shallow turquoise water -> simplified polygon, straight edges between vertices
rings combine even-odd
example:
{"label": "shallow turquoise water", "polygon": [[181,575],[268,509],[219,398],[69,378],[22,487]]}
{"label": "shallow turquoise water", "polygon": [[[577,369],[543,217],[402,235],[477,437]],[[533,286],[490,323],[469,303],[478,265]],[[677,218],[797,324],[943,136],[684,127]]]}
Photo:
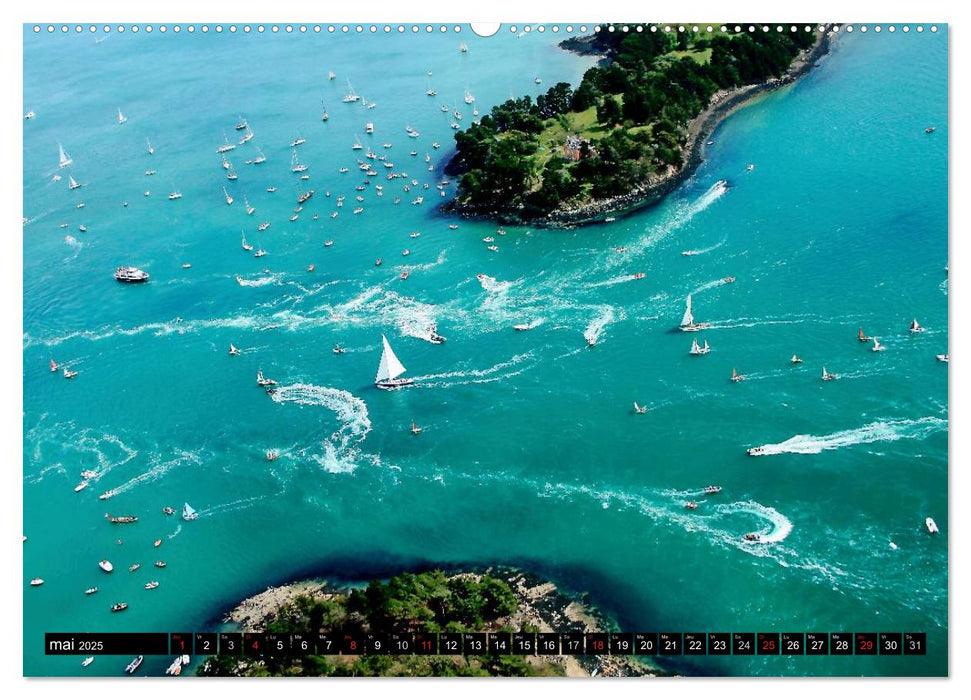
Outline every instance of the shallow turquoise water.
{"label": "shallow turquoise water", "polygon": [[[38,113],[24,127],[24,414],[25,577],[43,576],[45,586],[25,589],[25,674],[74,675],[79,661],[40,654],[44,630],[202,630],[241,596],[305,574],[358,580],[410,567],[500,563],[526,566],[592,598],[628,629],[739,631],[927,631],[928,657],[702,659],[673,665],[688,674],[944,674],[947,669],[947,367],[934,358],[947,350],[947,36],[847,35],[809,77],[738,112],[716,131],[702,168],[661,206],[600,226],[560,233],[451,220],[434,210],[453,132],[441,103],[471,119],[467,88],[480,108],[566,80],[575,84],[592,61],[557,49],[553,34],[471,39],[464,55],[455,36],[181,36],[38,37],[26,31],[23,106]],[[409,192],[380,172],[361,193],[354,136],[420,182]],[[417,384],[388,394],[372,387],[384,332]],[[691,335],[675,331],[688,292],[713,352],[689,358]],[[228,182],[216,150],[241,116],[249,120],[255,139],[227,154],[240,178]],[[124,287],[110,277],[120,264],[140,265],[153,276],[148,286]],[[291,141],[299,136],[311,179],[303,184],[290,171]],[[165,517],[160,507],[190,502],[201,514],[190,524]],[[301,184],[317,191],[295,222],[288,222]],[[102,657],[87,671],[119,674],[128,659]],[[254,384],[259,368],[281,383],[272,399]],[[877,354],[854,339],[860,325],[888,348]],[[340,103],[348,82],[376,108]],[[80,372],[71,383],[47,370],[51,358]],[[75,160],[55,183],[58,141]],[[258,260],[240,249],[240,231],[269,254]],[[110,526],[104,511],[140,516],[136,525]],[[84,468],[99,473],[86,490],[73,493]],[[762,443],[776,454],[752,460],[744,449]],[[754,529],[771,542],[745,546],[739,537]],[[426,342],[431,321],[448,340],[443,346]],[[921,524],[934,516],[942,533],[931,539]],[[699,489],[710,482],[725,488],[705,501]],[[109,577],[96,568],[106,556],[117,568]],[[149,660],[144,672],[159,673],[168,660]],[[131,606],[122,616],[107,611],[119,599]],[[529,321],[540,325],[518,334],[511,325]],[[914,315],[928,331],[906,332]],[[259,145],[268,162],[249,166]],[[823,364],[840,380],[820,382]],[[67,173],[86,186],[70,192]],[[728,382],[733,366],[748,379]],[[633,416],[635,399],[650,411]]]}

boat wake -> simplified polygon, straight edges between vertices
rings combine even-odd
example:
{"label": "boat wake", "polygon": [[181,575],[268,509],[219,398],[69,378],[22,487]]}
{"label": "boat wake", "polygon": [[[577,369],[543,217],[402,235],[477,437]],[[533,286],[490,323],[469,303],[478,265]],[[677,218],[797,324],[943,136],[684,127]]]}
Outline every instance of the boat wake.
{"label": "boat wake", "polygon": [[[761,529],[754,529],[746,524],[747,532],[755,531],[760,535],[759,544],[768,544],[781,542],[791,533],[793,526],[791,521],[775,509],[753,501],[747,501],[716,506],[714,510],[718,514],[726,517],[738,515],[753,516],[757,519],[767,524]],[[732,533],[732,542],[738,542],[739,535]],[[743,546],[749,547],[752,545],[747,543]]]}
{"label": "boat wake", "polygon": [[818,454],[825,450],[833,450],[860,444],[907,439],[921,440],[933,434],[948,429],[948,420],[931,416],[915,420],[910,419],[891,421],[878,421],[856,429],[842,431],[823,436],[805,435],[797,435],[780,443],[760,446],[763,455],[788,454]]}
{"label": "boat wake", "polygon": [[664,221],[651,227],[641,239],[628,246],[631,253],[640,253],[653,246],[673,232],[689,223],[693,218],[710,207],[729,191],[728,183],[724,180],[719,180],[697,199],[689,203],[683,203]]}
{"label": "boat wake", "polygon": [[149,470],[133,478],[119,486],[111,489],[114,495],[122,494],[142,484],[153,482],[164,476],[167,472],[176,467],[185,464],[201,465],[203,461],[199,454],[182,450],[175,450],[176,456],[166,461],[160,461],[160,455],[152,455],[151,466]]}
{"label": "boat wake", "polygon": [[277,283],[283,276],[279,273],[250,280],[237,275],[235,279],[238,285],[245,287],[259,287]]}
{"label": "boat wake", "polygon": [[[516,376],[535,364],[534,362],[513,371],[506,371],[534,358],[534,351],[530,350],[529,352],[518,354],[507,360],[485,369],[459,370],[437,374],[414,377],[415,387],[426,388],[446,388],[468,384],[489,383]],[[439,380],[451,380],[457,379],[462,381],[436,381]]]}
{"label": "boat wake", "polygon": [[596,345],[599,341],[607,325],[618,320],[623,320],[624,315],[621,310],[619,319],[613,307],[609,306],[604,306],[600,308],[600,314],[590,321],[583,334],[585,339],[590,346]]}
{"label": "boat wake", "polygon": [[582,286],[587,288],[594,288],[614,286],[615,285],[640,279],[636,274],[628,274],[614,277],[603,281],[587,283]]}
{"label": "boat wake", "polygon": [[344,390],[302,383],[278,387],[275,393],[271,395],[273,401],[279,403],[294,403],[311,406],[321,406],[333,412],[341,426],[323,442],[324,455],[307,454],[306,456],[316,462],[325,470],[332,473],[350,472],[357,468],[360,455],[356,448],[365,439],[371,428],[366,402]]}
{"label": "boat wake", "polygon": [[719,242],[706,248],[701,249],[687,250],[682,252],[682,256],[695,256],[709,253],[723,246],[727,242],[727,238],[723,237]]}

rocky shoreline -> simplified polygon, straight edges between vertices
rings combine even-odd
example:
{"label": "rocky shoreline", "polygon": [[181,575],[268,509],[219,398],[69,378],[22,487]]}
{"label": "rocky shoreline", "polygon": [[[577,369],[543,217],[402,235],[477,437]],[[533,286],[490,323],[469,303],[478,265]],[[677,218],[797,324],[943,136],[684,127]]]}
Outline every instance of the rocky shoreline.
{"label": "rocky shoreline", "polygon": [[[734,112],[759,96],[793,83],[814,68],[820,59],[828,53],[834,35],[833,24],[824,24],[814,45],[798,56],[787,71],[779,78],[773,78],[758,84],[745,86],[729,91],[720,91],[713,96],[707,108],[688,124],[685,148],[687,155],[681,168],[670,167],[667,172],[635,188],[626,194],[608,199],[592,201],[574,209],[551,212],[544,217],[526,218],[514,212],[473,213],[466,211],[454,198],[444,205],[441,210],[470,219],[492,220],[509,225],[529,225],[544,228],[575,228],[581,226],[602,223],[608,218],[622,216],[656,204],[688,178],[701,163],[708,138],[722,121]],[[562,48],[577,53],[593,53],[592,49],[578,38],[574,43],[566,46],[561,42]]]}
{"label": "rocky shoreline", "polygon": [[[604,614],[559,590],[555,584],[521,570],[502,567],[452,573],[450,578],[471,577],[477,579],[486,574],[506,582],[516,598],[517,610],[510,615],[491,622],[483,632],[496,631],[502,628],[521,629],[528,628],[543,632],[605,632],[616,628]],[[308,580],[271,587],[242,601],[224,616],[223,622],[235,625],[241,632],[262,632],[277,619],[285,608],[303,595],[318,600],[327,600],[347,594],[348,589],[332,587],[325,580]],[[633,657],[602,655],[546,656],[525,657],[529,663],[550,662],[561,665],[567,677],[620,677],[667,676],[672,674],[648,665]]]}

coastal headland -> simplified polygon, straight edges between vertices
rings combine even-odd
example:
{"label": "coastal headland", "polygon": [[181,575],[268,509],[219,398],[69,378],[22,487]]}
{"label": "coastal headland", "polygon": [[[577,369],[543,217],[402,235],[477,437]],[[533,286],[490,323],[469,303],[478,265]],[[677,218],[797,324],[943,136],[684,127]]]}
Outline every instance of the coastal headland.
{"label": "coastal headland", "polygon": [[552,228],[568,228],[597,223],[656,204],[688,178],[703,160],[709,136],[727,116],[765,94],[791,84],[809,72],[828,53],[834,34],[832,23],[779,38],[760,32],[722,32],[708,38],[679,32],[677,38],[659,32],[627,38],[601,27],[596,35],[562,41],[561,48],[583,54],[601,56],[598,66],[588,71],[575,91],[563,82],[534,99],[526,97],[497,106],[478,124],[456,134],[456,152],[445,171],[461,178],[457,197],[443,205],[443,210],[462,217]]}
{"label": "coastal headland", "polygon": [[[476,571],[405,573],[360,588],[334,587],[322,580],[306,580],[268,588],[238,603],[222,620],[244,632],[356,632],[360,633],[379,632],[601,632],[617,629],[613,622],[597,609],[559,590],[555,584],[518,569],[492,568]],[[601,655],[575,656],[498,655],[460,656],[376,655],[366,656],[301,656],[249,658],[219,656],[206,659],[198,667],[197,675],[262,676],[587,676],[643,676],[670,675],[633,657]]]}

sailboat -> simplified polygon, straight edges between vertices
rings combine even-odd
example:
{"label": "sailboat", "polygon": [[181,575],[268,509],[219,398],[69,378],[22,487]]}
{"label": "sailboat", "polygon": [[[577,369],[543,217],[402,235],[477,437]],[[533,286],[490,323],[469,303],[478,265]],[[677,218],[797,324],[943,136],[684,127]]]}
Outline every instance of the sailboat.
{"label": "sailboat", "polygon": [[150,144],[150,140],[146,139],[148,152],[150,155],[154,155],[155,150],[151,143]]}
{"label": "sailboat", "polygon": [[703,346],[699,346],[696,339],[693,339],[691,348],[688,354],[695,355],[702,355],[710,353],[710,347],[706,339]]}
{"label": "sailboat", "polygon": [[645,414],[647,411],[647,406],[640,406],[635,400],[632,406],[634,406],[634,410],[636,414]]}
{"label": "sailboat", "polygon": [[382,334],[383,350],[375,380],[375,386],[382,389],[391,390],[412,384],[414,380],[409,378],[399,378],[399,376],[407,371],[396,356],[386,338],[387,337]]}
{"label": "sailboat", "polygon": [[914,318],[911,325],[909,329],[911,333],[921,333],[925,331],[919,324],[916,318]]}
{"label": "sailboat", "polygon": [[822,371],[822,377],[821,377],[823,381],[828,381],[836,379],[838,375],[832,374],[827,372],[825,366],[823,366]]}
{"label": "sailboat", "polygon": [[275,380],[267,378],[263,375],[262,370],[260,369],[257,376],[257,384],[262,387],[268,386],[272,386],[278,384]]}
{"label": "sailboat", "polygon": [[738,374],[734,367],[732,370],[732,375],[731,380],[734,382],[739,382],[744,380],[745,376],[741,374]]}
{"label": "sailboat", "polygon": [[873,339],[873,347],[870,349],[874,352],[884,351],[886,348],[879,343],[878,339],[875,336]]}
{"label": "sailboat", "polygon": [[291,172],[297,173],[306,171],[308,168],[308,166],[299,162],[298,155],[295,149],[293,152],[291,163]]}
{"label": "sailboat", "polygon": [[422,428],[418,426],[414,420],[412,422],[411,430],[412,434],[417,435],[421,433],[422,432]]}
{"label": "sailboat", "polygon": [[119,107],[118,112],[118,122],[119,124],[123,124],[127,122],[127,117],[125,117]]}
{"label": "sailboat", "polygon": [[246,251],[249,251],[253,249],[253,248],[252,244],[247,243],[246,239],[245,238],[245,233],[241,232],[242,234],[242,249]]}
{"label": "sailboat", "polygon": [[245,208],[247,215],[251,215],[255,212],[255,208],[249,203],[245,195],[244,196],[244,200]]}
{"label": "sailboat", "polygon": [[63,168],[68,166],[73,162],[73,158],[68,155],[64,150],[62,145],[59,142],[59,168]]}
{"label": "sailboat", "polygon": [[475,102],[475,98],[469,91],[467,87],[465,91],[464,102],[467,104],[472,104]]}
{"label": "sailboat", "polygon": [[242,145],[253,139],[255,135],[248,127],[246,132],[240,140],[238,144]]}
{"label": "sailboat", "polygon": [[328,78],[329,80],[333,80],[337,77],[335,73],[333,71],[329,71],[328,74]]}
{"label": "sailboat", "polygon": [[329,116],[325,106],[322,101],[322,109],[321,120],[325,122],[329,120]]}
{"label": "sailboat", "polygon": [[692,311],[691,295],[687,295],[686,310],[680,324],[680,330],[688,332],[694,332],[709,327],[710,324],[704,323],[695,323]]}
{"label": "sailboat", "polygon": [[862,327],[859,327],[858,338],[859,342],[868,342],[873,338],[866,336],[864,332]]}
{"label": "sailboat", "polygon": [[355,136],[355,142],[352,146],[352,150],[362,150],[363,146],[360,142],[359,138]]}
{"label": "sailboat", "polygon": [[54,359],[50,359],[50,368],[51,372],[56,372],[60,369],[59,366]]}
{"label": "sailboat", "polygon": [[234,201],[232,197],[227,192],[225,187],[223,187],[223,189],[227,205],[232,205],[233,201]]}
{"label": "sailboat", "polygon": [[70,190],[74,190],[80,188],[82,185],[76,181],[73,177],[74,176],[69,176],[69,188]]}
{"label": "sailboat", "polygon": [[266,161],[265,155],[262,150],[258,148],[258,156],[252,160],[252,164],[260,164]]}
{"label": "sailboat", "polygon": [[347,94],[342,98],[342,102],[347,103],[351,103],[359,101],[361,97],[355,93],[351,84],[348,79],[347,83],[348,89]]}
{"label": "sailboat", "polygon": [[232,344],[230,345],[229,354],[232,356],[237,356],[241,355],[241,351]]}
{"label": "sailboat", "polygon": [[194,520],[198,518],[198,513],[186,502],[184,505],[182,512],[182,519],[186,521]]}

